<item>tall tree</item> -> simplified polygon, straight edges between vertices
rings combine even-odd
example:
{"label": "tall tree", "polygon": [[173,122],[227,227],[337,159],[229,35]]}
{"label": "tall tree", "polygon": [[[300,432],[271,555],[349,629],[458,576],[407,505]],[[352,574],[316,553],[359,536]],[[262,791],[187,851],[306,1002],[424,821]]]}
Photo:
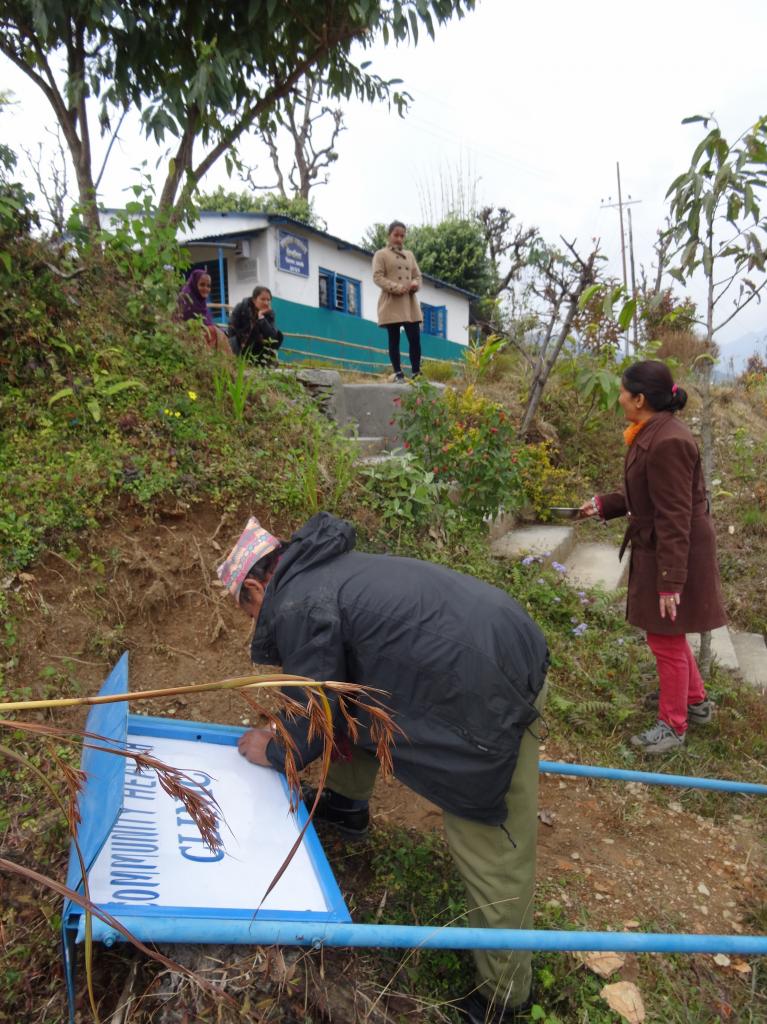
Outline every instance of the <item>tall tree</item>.
{"label": "tall tree", "polygon": [[[328,182],[329,169],[338,159],[336,145],[338,137],[345,129],[342,110],[323,101],[326,87],[318,73],[308,73],[302,80],[293,97],[286,98],[273,121],[262,128],[261,133],[268,148],[277,179],[275,187],[284,198],[297,198],[308,202],[312,188]],[[287,173],[283,168],[279,146],[280,127],[287,133],[292,145],[292,163]],[[318,133],[321,125],[326,132],[321,141]]]}
{"label": "tall tree", "polygon": [[587,257],[583,258],[575,249],[575,244],[563,240],[568,253],[542,244],[536,246],[531,256],[531,268],[534,272],[531,289],[542,305],[537,332],[539,336],[534,355],[530,360],[532,364],[532,377],[525,409],[520,426],[520,433],[524,438],[528,434],[548,379],[565,344],[570,338],[580,307],[581,299],[597,281],[598,245],[594,247]]}
{"label": "tall tree", "polygon": [[[672,227],[669,232],[678,247],[674,255],[676,264],[668,273],[684,284],[700,270],[706,282],[705,340],[712,351],[717,333],[753,301],[758,301],[767,283],[767,278],[754,279],[753,272],[764,274],[767,257],[767,219],[761,212],[762,193],[767,185],[767,117],[763,117],[731,143],[726,140],[713,117],[694,116],[682,123],[702,123],[705,129],[714,124],[694,150],[689,170],[677,177],[668,190]],[[700,371],[703,400],[702,435],[706,478],[709,483],[713,472],[713,442],[710,391],[714,358],[711,354],[702,364]],[[725,297],[732,303],[726,312],[721,312]]]}
{"label": "tall tree", "polygon": [[408,97],[392,88],[394,83],[369,72],[356,55],[382,37],[384,43],[417,40],[421,28],[434,37],[435,27],[473,9],[475,0],[252,0],[247,4],[204,4],[196,0],[186,4],[159,0],[6,0],[0,11],[0,50],[38,86],[47,98],[60,125],[73,162],[85,224],[94,229],[98,224],[89,99],[97,100],[99,128],[107,132],[119,110],[139,109],[146,134],[160,143],[173,140],[159,203],[160,212],[168,216],[183,209],[203,175],[221,158],[231,154],[241,137],[254,125],[263,124],[294,91],[306,73],[321,75],[329,97],[392,101],[402,112]]}

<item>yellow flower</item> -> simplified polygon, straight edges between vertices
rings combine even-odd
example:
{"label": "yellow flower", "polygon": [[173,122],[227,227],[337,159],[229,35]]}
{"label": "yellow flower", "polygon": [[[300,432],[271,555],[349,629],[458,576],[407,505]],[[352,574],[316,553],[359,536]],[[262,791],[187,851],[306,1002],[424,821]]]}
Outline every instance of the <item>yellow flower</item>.
{"label": "yellow flower", "polygon": [[167,408],[164,408],[163,413],[164,411],[164,414],[169,416],[171,415],[171,411]]}
{"label": "yellow flower", "polygon": [[174,414],[177,418],[181,416],[181,413],[178,411],[177,410]]}
{"label": "yellow flower", "polygon": [[191,401],[196,401],[198,396],[196,392],[192,390],[188,390],[187,392],[188,396]]}

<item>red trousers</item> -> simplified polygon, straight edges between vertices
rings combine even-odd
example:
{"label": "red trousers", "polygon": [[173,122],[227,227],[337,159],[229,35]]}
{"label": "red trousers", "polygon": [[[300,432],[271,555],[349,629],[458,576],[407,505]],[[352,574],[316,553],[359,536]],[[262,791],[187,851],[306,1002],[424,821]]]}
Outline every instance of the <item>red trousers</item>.
{"label": "red trousers", "polygon": [[684,733],[687,729],[688,705],[698,703],[706,699],[705,687],[696,662],[685,635],[664,635],[647,633],[647,643],[655,657],[660,686],[660,693],[658,717],[678,733]]}

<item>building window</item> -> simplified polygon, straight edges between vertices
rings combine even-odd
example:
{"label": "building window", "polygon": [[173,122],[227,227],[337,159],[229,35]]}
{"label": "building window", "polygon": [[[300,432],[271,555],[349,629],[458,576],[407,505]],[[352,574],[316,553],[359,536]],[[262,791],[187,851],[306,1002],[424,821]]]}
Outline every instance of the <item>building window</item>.
{"label": "building window", "polygon": [[360,281],[320,268],[319,273],[319,306],[347,313],[356,317],[361,317],[361,286]]}
{"label": "building window", "polygon": [[443,338],[447,337],[446,323],[447,319],[446,306],[433,306],[423,302],[420,304],[424,319],[423,324],[423,333]]}

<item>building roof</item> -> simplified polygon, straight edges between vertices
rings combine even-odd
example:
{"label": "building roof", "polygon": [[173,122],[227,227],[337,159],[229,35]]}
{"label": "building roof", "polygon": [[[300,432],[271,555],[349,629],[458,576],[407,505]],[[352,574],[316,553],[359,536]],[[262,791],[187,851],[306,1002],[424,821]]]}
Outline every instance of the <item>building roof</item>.
{"label": "building roof", "polygon": [[[225,212],[200,210],[200,218],[191,228],[180,229],[179,240],[183,243],[205,243],[214,245],[218,242],[226,242],[260,233],[272,225],[284,225],[293,227],[325,239],[336,244],[339,250],[352,250],[372,259],[372,251],[303,222],[282,214],[257,213],[233,211]],[[448,289],[472,299],[479,297],[474,293],[426,273],[422,276],[440,288]],[[219,230],[210,231],[214,224]]]}

